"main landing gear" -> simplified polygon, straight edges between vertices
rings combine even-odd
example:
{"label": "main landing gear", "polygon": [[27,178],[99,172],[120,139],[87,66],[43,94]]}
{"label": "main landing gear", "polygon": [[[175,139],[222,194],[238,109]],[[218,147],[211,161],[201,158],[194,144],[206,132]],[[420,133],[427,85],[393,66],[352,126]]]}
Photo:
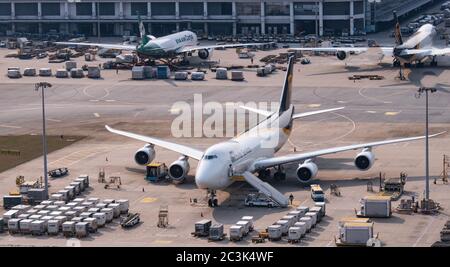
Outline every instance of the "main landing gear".
{"label": "main landing gear", "polygon": [[216,197],[216,190],[208,190],[208,206],[211,207],[217,207],[218,205],[218,201]]}
{"label": "main landing gear", "polygon": [[[283,169],[282,166],[279,166],[274,168],[275,171],[273,175],[274,180],[279,181],[285,180],[286,178],[286,174]],[[258,177],[261,179],[267,179],[271,178],[271,170],[269,169],[265,169],[258,171]]]}

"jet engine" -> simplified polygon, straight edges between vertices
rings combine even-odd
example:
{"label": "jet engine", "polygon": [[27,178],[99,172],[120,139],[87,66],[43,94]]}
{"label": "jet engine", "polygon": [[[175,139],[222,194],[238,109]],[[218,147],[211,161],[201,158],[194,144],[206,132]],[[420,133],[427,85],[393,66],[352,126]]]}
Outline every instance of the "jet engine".
{"label": "jet engine", "polygon": [[364,149],[362,152],[357,155],[354,161],[355,166],[360,170],[367,170],[371,168],[374,162],[375,158],[374,154],[369,150],[371,149]]}
{"label": "jet engine", "polygon": [[318,167],[315,163],[310,160],[306,160],[303,164],[299,164],[299,165],[296,171],[297,177],[298,180],[302,183],[307,183],[316,176],[318,171]]}
{"label": "jet engine", "polygon": [[152,145],[148,144],[136,151],[134,158],[136,163],[140,165],[146,165],[152,162],[155,157],[155,151]]}
{"label": "jet engine", "polygon": [[337,58],[340,60],[345,60],[348,56],[348,54],[344,51],[338,51],[336,54]]}
{"label": "jet engine", "polygon": [[198,53],[199,58],[200,58],[204,60],[208,59],[210,55],[210,51],[207,49],[201,49],[203,50],[199,50]]}
{"label": "jet engine", "polygon": [[190,166],[187,158],[185,157],[180,157],[180,158],[171,164],[168,171],[170,177],[174,182],[178,183],[182,183],[185,179],[190,169]]}

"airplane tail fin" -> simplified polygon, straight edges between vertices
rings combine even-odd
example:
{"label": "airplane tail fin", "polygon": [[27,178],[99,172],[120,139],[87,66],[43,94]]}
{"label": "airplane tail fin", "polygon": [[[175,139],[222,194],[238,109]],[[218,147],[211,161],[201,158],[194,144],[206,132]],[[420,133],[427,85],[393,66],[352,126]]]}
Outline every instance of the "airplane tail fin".
{"label": "airplane tail fin", "polygon": [[395,37],[396,41],[396,45],[402,45],[403,43],[402,35],[401,32],[400,25],[396,11],[393,12],[393,13],[395,25],[394,32]]}
{"label": "airplane tail fin", "polygon": [[142,44],[144,44],[145,45],[149,40],[148,36],[146,34],[144,23],[143,23],[139,14],[138,13],[138,18],[139,28],[140,36]]}
{"label": "airplane tail fin", "polygon": [[295,61],[294,56],[290,56],[288,60],[288,65],[281,97],[280,102],[279,112],[281,113],[289,109],[289,108],[291,104],[291,97],[293,73],[293,69],[294,61]]}

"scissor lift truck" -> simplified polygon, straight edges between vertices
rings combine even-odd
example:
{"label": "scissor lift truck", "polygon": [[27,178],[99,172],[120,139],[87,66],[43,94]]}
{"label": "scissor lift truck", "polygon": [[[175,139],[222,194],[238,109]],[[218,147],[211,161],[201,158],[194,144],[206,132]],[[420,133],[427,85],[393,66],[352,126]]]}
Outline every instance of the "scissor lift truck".
{"label": "scissor lift truck", "polygon": [[151,163],[147,165],[147,172],[146,177],[145,179],[151,182],[157,182],[163,179],[166,179],[168,175],[168,169],[165,163],[161,163],[157,162],[155,163]]}

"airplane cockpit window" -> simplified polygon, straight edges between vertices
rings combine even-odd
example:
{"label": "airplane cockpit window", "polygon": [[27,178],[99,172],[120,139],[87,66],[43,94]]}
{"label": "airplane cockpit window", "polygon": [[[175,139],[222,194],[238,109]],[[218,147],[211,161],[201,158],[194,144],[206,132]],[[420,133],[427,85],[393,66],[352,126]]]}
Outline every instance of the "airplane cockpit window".
{"label": "airplane cockpit window", "polygon": [[204,158],[206,160],[210,160],[218,157],[216,156],[218,155],[205,155]]}

